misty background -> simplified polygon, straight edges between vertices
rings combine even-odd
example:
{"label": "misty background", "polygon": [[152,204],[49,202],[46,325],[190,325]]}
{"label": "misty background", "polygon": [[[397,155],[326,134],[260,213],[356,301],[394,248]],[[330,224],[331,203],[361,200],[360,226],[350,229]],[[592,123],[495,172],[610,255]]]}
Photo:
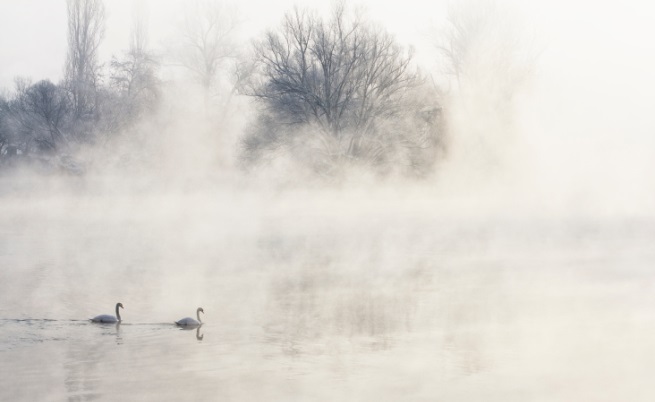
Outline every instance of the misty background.
{"label": "misty background", "polygon": [[[0,309],[0,396],[14,400],[55,399],[88,400],[136,397],[145,400],[218,397],[230,400],[397,400],[401,399],[516,400],[649,400],[650,358],[655,352],[652,267],[655,239],[653,169],[655,121],[649,112],[655,95],[652,7],[638,2],[421,1],[353,3],[306,1],[191,1],[10,0],[0,3]],[[119,300],[125,305],[121,326],[95,326],[84,319],[109,312]],[[201,307],[205,310],[201,331],[178,331],[171,323]]]}
{"label": "misty background", "polygon": [[[390,34],[393,44],[409,54],[409,72],[420,74],[421,104],[405,106],[423,114],[423,124],[432,112],[428,137],[418,128],[420,121],[405,121],[406,127],[392,127],[393,135],[375,134],[386,148],[400,142],[401,151],[420,155],[400,157],[396,151],[381,162],[363,154],[347,155],[348,163],[385,176],[422,177],[429,185],[476,192],[493,182],[519,190],[520,194],[577,207],[580,203],[610,203],[620,209],[645,208],[653,197],[645,178],[651,166],[653,120],[647,117],[653,83],[648,74],[653,65],[651,34],[643,4],[636,3],[589,5],[585,2],[520,3],[483,1],[424,4],[362,4],[345,6],[348,19],[360,14],[361,24]],[[93,123],[72,122],[69,111],[61,112],[62,140],[52,140],[56,153],[70,155],[81,169],[106,173],[129,160],[171,168],[169,174],[236,174],[257,172],[276,177],[310,174],[303,181],[326,175],[341,181],[358,175],[335,173],[334,161],[320,166],[314,153],[308,159],[281,149],[280,143],[263,144],[269,149],[247,152],[249,138],[261,141],[267,134],[253,134],[266,106],[253,95],[252,81],[260,78],[253,69],[253,46],[271,32],[281,32],[284,15],[298,9],[327,19],[337,4],[311,3],[252,4],[262,13],[249,13],[232,3],[198,2],[186,7],[184,2],[115,2],[104,4],[95,57],[94,90],[100,94],[94,102]],[[31,1],[7,3],[1,26],[8,34],[28,22],[31,28],[20,35],[20,41],[4,43],[0,79],[5,103],[19,96],[18,79],[25,88],[45,80],[69,92],[71,83],[66,84],[67,46],[67,13],[65,4]],[[48,136],[11,118],[20,112],[3,111],[3,156],[7,146],[16,146],[25,154],[35,154],[34,140]],[[215,67],[200,78],[194,68],[200,61],[193,52],[195,30],[213,21],[224,27],[213,32]],[[136,37],[147,75],[138,96],[129,95],[132,106],[125,106],[127,68],[122,63],[133,61]],[[314,147],[309,128],[292,147]],[[411,133],[399,139],[397,133]]]}

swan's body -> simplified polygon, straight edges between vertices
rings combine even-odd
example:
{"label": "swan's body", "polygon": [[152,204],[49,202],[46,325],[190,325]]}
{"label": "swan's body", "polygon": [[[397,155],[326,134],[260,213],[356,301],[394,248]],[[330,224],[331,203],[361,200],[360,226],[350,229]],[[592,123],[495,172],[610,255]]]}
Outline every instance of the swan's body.
{"label": "swan's body", "polygon": [[175,322],[177,326],[190,327],[198,327],[202,325],[203,324],[199,317],[200,312],[204,312],[204,311],[200,306],[197,310],[197,320],[189,317],[187,317]]}
{"label": "swan's body", "polygon": [[121,319],[119,311],[119,307],[123,309],[123,307],[122,303],[117,303],[116,306],[115,313],[116,311],[116,316],[108,315],[107,314],[99,315],[91,319],[92,322],[99,323],[117,323],[121,322]]}

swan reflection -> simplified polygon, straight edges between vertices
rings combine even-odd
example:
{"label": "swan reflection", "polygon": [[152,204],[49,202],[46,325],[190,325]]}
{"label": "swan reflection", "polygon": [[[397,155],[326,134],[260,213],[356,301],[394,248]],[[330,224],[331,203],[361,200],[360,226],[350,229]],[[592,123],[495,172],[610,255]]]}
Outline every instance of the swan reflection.
{"label": "swan reflection", "polygon": [[118,321],[115,326],[116,334],[116,341],[117,345],[119,345],[123,343],[122,337],[121,334],[121,321]]}
{"label": "swan reflection", "polygon": [[200,329],[202,328],[202,325],[198,325],[200,326],[180,326],[180,330],[185,331],[190,331],[195,329],[196,331],[196,338],[198,341],[202,341],[205,335],[200,333]]}

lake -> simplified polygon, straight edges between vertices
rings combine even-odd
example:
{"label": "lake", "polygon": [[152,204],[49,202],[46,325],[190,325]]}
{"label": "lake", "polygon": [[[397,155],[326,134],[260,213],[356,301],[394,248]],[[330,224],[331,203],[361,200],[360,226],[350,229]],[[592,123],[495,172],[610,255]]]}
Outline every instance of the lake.
{"label": "lake", "polygon": [[[590,213],[586,215],[517,210],[516,206],[485,208],[455,200],[445,202],[432,192],[380,190],[286,190],[280,192],[218,186],[207,190],[172,191],[94,190],[83,185],[30,192],[19,189],[2,195],[0,202],[0,400],[220,400],[251,401],[363,400],[580,401],[652,400],[652,363],[655,359],[655,287],[652,280],[655,257],[655,220],[649,217]],[[203,327],[189,330],[177,328],[173,321],[194,314],[197,307],[204,307]],[[116,302],[123,302],[122,324],[92,324],[87,319],[99,314],[113,314]]]}

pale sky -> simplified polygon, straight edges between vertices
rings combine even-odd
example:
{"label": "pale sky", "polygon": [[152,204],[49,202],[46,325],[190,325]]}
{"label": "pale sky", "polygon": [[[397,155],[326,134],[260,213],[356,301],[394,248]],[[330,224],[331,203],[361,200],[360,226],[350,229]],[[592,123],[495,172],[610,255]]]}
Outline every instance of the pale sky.
{"label": "pale sky", "polygon": [[[541,62],[552,70],[567,70],[571,74],[582,73],[607,82],[609,77],[619,82],[625,80],[616,75],[641,76],[652,70],[655,51],[655,29],[652,19],[654,8],[647,2],[633,0],[619,2],[551,0],[539,1],[514,2],[523,24],[538,32],[539,40],[547,46]],[[56,81],[61,77],[66,51],[66,0],[0,0],[0,87],[10,86],[14,76],[28,76],[34,79],[47,78]],[[430,43],[434,27],[442,23],[448,0],[405,0],[401,1],[349,2],[355,5],[364,5],[371,19],[379,22],[396,35],[401,43],[415,45],[420,64],[429,64],[432,57]],[[238,3],[245,35],[251,37],[280,21],[284,12],[292,8],[294,4],[304,5],[324,11],[330,7],[331,2],[323,0],[246,0]],[[133,0],[106,0],[108,14],[105,39],[102,46],[102,56],[104,61],[127,46]],[[151,41],[152,47],[158,47],[172,34],[175,22],[182,13],[187,0],[144,0],[149,11]],[[630,73],[625,69],[630,64]]]}
{"label": "pale sky", "polygon": [[[0,60],[0,88],[12,87],[14,76],[30,76],[35,80],[46,78],[56,82],[61,78],[66,54],[66,0],[0,0],[0,49],[2,56]],[[427,2],[423,0],[406,0],[402,2],[373,2],[365,6],[371,19],[381,23],[405,44],[427,39],[433,21],[443,17],[446,1],[442,0]],[[327,1],[311,0],[250,0],[239,2],[237,7],[242,21],[241,26],[245,37],[253,37],[280,22],[283,14],[295,5],[305,6],[322,11],[329,9],[331,3]],[[113,0],[105,2],[107,10],[106,30],[101,52],[104,61],[127,47],[129,34],[133,0]],[[163,43],[174,31],[175,21],[179,19],[189,2],[182,0],[144,0],[148,8],[151,42],[152,47],[161,47]]]}
{"label": "pale sky", "polygon": [[[624,81],[617,75],[642,76],[652,70],[655,51],[655,26],[652,22],[655,8],[647,2],[635,0],[606,2],[601,1],[561,0],[520,2],[509,0],[515,4],[523,24],[538,32],[539,40],[547,46],[541,62],[552,70],[566,70],[573,74],[582,73],[607,82],[610,75],[619,82]],[[0,0],[0,87],[10,86],[14,76],[28,76],[34,79],[49,78],[55,81],[61,77],[66,51],[66,0]],[[421,64],[430,64],[430,37],[444,17],[448,0],[406,0],[402,1],[348,2],[354,5],[364,5],[372,19],[379,22],[396,35],[401,44],[414,44]],[[332,3],[324,0],[246,0],[238,3],[245,35],[251,37],[280,21],[284,12],[299,4],[326,11]],[[102,46],[102,56],[104,61],[127,46],[133,0],[106,0],[108,14],[105,39]],[[187,0],[143,0],[147,5],[150,17],[151,44],[156,48],[171,35],[176,20],[182,13]],[[626,64],[630,65],[629,73]]]}
{"label": "pale sky", "polygon": [[[655,129],[651,110],[655,102],[655,40],[654,7],[648,2],[629,0],[608,2],[573,0],[526,1],[506,0],[516,7],[516,17],[528,34],[535,37],[535,44],[540,50],[536,83],[533,90],[540,94],[534,97],[535,104],[553,114],[569,118],[586,131],[604,128],[625,132],[624,141],[630,141],[636,131],[642,136],[653,136]],[[66,48],[66,0],[0,0],[0,88],[11,88],[14,76],[25,76],[37,80],[47,78],[56,82],[62,77]],[[380,23],[395,35],[400,43],[415,45],[417,63],[426,71],[439,74],[434,64],[436,54],[431,44],[436,27],[443,22],[448,2],[444,0],[405,0],[401,1],[378,1],[351,5],[364,4],[371,19]],[[253,37],[279,23],[283,14],[296,4],[326,11],[331,3],[324,0],[246,0],[238,3],[245,37]],[[127,47],[133,0],[112,0],[105,2],[107,9],[106,35],[101,52],[103,62]],[[162,48],[165,40],[171,37],[176,22],[188,2],[184,0],[144,0],[149,11],[150,41],[153,48]],[[578,119],[579,114],[590,118]]]}

